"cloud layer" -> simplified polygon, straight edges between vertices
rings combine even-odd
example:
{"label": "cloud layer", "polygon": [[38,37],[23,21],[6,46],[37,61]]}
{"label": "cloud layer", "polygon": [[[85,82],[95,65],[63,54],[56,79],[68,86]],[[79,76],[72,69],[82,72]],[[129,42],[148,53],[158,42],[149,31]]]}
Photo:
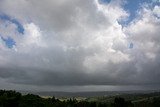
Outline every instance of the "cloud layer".
{"label": "cloud layer", "polygon": [[[141,85],[140,86],[151,85],[155,88],[160,86],[159,78],[160,74],[160,54],[159,56],[160,48],[160,30],[160,23],[159,14],[160,6],[156,5],[146,4],[141,5],[140,11],[138,9],[137,15],[126,27],[119,23],[128,20],[130,14],[123,7],[125,2],[121,0],[114,0],[108,3],[102,3],[96,0],[61,0],[57,1],[45,0],[16,0],[14,3],[9,0],[0,0],[0,13],[8,16],[10,20],[3,20],[0,18],[1,25],[0,26],[0,37],[1,35],[0,44],[0,78],[2,81],[2,87],[7,88],[7,84],[16,85],[20,87],[24,85],[32,87],[60,87],[64,86],[68,87],[87,86],[93,85],[98,87],[99,85],[110,86],[108,85],[117,86]],[[8,48],[3,38],[11,38],[15,41],[15,45],[12,48]],[[23,34],[17,30],[17,29],[20,25],[24,30]],[[15,19],[17,23],[10,21]],[[12,86],[8,88],[16,88]]]}

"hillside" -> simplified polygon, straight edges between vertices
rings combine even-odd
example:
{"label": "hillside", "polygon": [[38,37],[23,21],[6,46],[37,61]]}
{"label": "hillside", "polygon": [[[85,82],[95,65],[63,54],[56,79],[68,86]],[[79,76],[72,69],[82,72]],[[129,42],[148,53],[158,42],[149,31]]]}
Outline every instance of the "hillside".
{"label": "hillside", "polygon": [[98,96],[85,98],[81,97],[82,98],[78,97],[67,98],[67,96],[65,100],[63,100],[60,98],[55,98],[53,95],[51,98],[49,97],[44,98],[39,96],[40,95],[28,94],[23,94],[23,95],[19,92],[14,91],[10,90],[8,91],[4,90],[0,90],[0,107],[160,107],[160,92],[144,93],[132,93],[126,94],[128,93],[122,93],[118,95]]}

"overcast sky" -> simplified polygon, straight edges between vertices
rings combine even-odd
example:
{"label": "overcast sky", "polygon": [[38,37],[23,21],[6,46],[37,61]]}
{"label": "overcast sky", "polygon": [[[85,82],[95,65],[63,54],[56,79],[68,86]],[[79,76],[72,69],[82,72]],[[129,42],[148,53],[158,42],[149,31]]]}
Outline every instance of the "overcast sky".
{"label": "overcast sky", "polygon": [[3,89],[30,90],[43,91],[98,91],[123,90],[160,89],[160,4],[159,0],[13,0],[0,0],[0,88]]}

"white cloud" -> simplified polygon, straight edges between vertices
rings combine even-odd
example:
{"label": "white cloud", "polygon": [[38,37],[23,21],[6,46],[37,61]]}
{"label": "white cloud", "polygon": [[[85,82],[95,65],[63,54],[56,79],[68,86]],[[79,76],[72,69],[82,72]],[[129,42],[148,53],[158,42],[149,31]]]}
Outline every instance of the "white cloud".
{"label": "white cloud", "polygon": [[[36,0],[16,0],[14,3],[9,0],[2,0],[0,6],[1,12],[7,14],[20,21],[23,25],[25,30],[23,35],[16,32],[16,27],[13,23],[3,22],[0,26],[0,31],[3,36],[10,35],[16,42],[14,49],[9,49],[4,46],[3,42],[0,42],[1,49],[0,56],[0,62],[5,62],[0,64],[0,69],[7,72],[0,73],[0,77],[5,79],[5,82],[16,84],[29,84],[38,87],[38,85],[46,85],[50,87],[57,85],[67,86],[74,85],[104,85],[113,84],[111,85],[138,84],[153,83],[157,82],[158,78],[150,72],[158,73],[157,69],[159,69],[157,65],[158,63],[160,48],[159,43],[160,39],[159,35],[160,21],[154,14],[157,14],[157,10],[160,6],[155,6],[153,10],[146,6],[141,10],[139,12],[139,16],[129,25],[123,28],[118,22],[127,18],[128,14],[122,7],[123,6],[121,2],[111,2],[108,4],[99,4],[97,0],[77,0],[73,1],[69,0],[61,0],[57,1],[43,0],[38,1]],[[134,46],[133,49],[129,49],[127,45],[132,42]],[[8,23],[8,28],[3,26]],[[145,81],[148,77],[150,80]]]}
{"label": "white cloud", "polygon": [[160,17],[160,7],[159,6],[155,6],[153,10],[153,13],[159,17]]}

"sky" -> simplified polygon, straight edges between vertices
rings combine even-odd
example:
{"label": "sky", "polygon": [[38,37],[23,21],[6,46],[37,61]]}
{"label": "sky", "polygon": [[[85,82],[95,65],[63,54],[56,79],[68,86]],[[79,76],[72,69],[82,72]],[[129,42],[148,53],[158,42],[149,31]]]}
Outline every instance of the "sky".
{"label": "sky", "polygon": [[14,2],[10,0],[0,0],[0,89],[28,90],[35,91],[68,91],[72,92],[79,91],[114,91],[137,90],[155,90],[160,89],[160,29],[160,0],[14,0]]}

